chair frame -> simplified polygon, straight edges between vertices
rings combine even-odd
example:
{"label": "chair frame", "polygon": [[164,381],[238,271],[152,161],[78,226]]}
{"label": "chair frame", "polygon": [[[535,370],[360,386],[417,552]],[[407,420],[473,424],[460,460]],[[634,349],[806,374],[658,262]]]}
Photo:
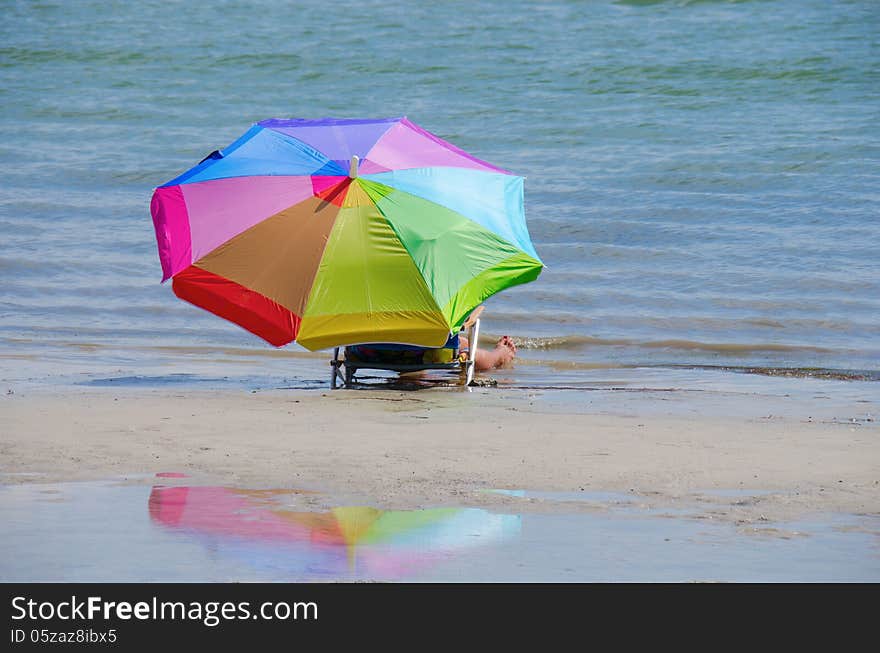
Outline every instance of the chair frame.
{"label": "chair frame", "polygon": [[[354,376],[358,369],[369,369],[391,371],[402,373],[430,370],[442,370],[453,371],[457,370],[463,374],[464,380],[464,387],[469,387],[474,380],[476,351],[480,327],[480,321],[479,316],[482,312],[484,307],[479,305],[469,316],[462,325],[459,334],[465,334],[468,340],[468,355],[465,361],[457,360],[447,363],[396,364],[390,363],[359,361],[346,361],[344,354],[345,347],[339,346],[334,348],[333,357],[330,362],[331,370],[330,389],[338,389],[340,382],[343,388],[352,388],[355,382]],[[340,358],[341,348],[344,356]]]}

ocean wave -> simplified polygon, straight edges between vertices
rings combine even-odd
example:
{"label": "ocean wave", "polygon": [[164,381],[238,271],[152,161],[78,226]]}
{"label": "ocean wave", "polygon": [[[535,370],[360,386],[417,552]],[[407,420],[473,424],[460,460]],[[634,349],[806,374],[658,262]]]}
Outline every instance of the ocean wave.
{"label": "ocean wave", "polygon": [[791,378],[813,378],[829,380],[864,381],[880,381],[880,370],[849,370],[833,368],[815,367],[748,366],[693,364],[672,364],[593,362],[574,360],[520,360],[516,365],[528,367],[546,367],[558,372],[585,372],[601,370],[628,369],[674,369],[716,371]]}
{"label": "ocean wave", "polygon": [[743,367],[721,366],[714,368],[707,366],[700,366],[701,369],[718,369],[724,371],[738,372],[750,374],[757,374],[766,376],[796,378],[813,378],[829,380],[858,381],[870,381],[875,382],[880,381],[880,371],[874,370],[845,370],[820,368],[788,367]]}
{"label": "ocean wave", "polygon": [[[603,338],[579,335],[536,337],[512,335],[517,348],[525,350],[577,350],[602,347],[621,347],[651,349],[662,349],[686,351],[698,351],[722,354],[742,354],[775,352],[832,353],[839,350],[812,345],[773,343],[739,343],[705,342],[682,339],[642,340],[623,338]],[[481,341],[492,342],[500,336],[486,333],[481,337]]]}
{"label": "ocean wave", "polygon": [[302,57],[294,53],[272,51],[259,53],[239,53],[212,57],[205,61],[206,65],[215,65],[219,67],[243,67],[257,70],[276,71],[280,72],[284,71],[299,70],[302,66]]}
{"label": "ocean wave", "polygon": [[63,48],[46,48],[14,46],[0,47],[0,67],[9,67],[21,65],[42,65],[56,63],[67,64],[74,63],[88,65],[93,64],[127,65],[132,64],[155,64],[157,60],[172,61],[171,57],[154,50],[145,52],[129,49]]}

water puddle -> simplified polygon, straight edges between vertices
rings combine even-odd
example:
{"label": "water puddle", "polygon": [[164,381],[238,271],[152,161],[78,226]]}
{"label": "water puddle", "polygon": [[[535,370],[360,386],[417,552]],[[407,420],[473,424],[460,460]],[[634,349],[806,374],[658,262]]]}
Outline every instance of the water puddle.
{"label": "water puddle", "polygon": [[543,491],[516,489],[489,489],[484,492],[520,499],[556,502],[573,502],[604,505],[613,504],[631,504],[637,500],[635,496],[619,492],[577,491],[562,492],[558,491]]}
{"label": "water puddle", "polygon": [[517,513],[495,509],[443,507],[418,510],[385,510],[370,506],[327,506],[327,497],[301,489],[246,489],[190,485],[184,476],[165,472],[150,486],[118,482],[0,485],[0,515],[5,530],[0,547],[0,581],[137,582],[251,581],[578,582],[734,581],[739,582],[878,582],[880,576],[880,517],[833,515],[812,523],[763,524],[760,533],[745,534],[734,525],[674,517],[646,510],[632,511],[630,495],[611,493],[562,493],[508,490],[499,493],[513,497],[602,503],[607,510],[592,512]]}

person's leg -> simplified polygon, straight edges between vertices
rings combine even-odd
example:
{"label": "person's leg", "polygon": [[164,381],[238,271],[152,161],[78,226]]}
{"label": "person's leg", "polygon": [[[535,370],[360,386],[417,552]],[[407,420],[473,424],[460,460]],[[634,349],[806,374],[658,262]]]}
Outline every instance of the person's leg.
{"label": "person's leg", "polygon": [[[516,348],[512,339],[508,336],[504,336],[498,340],[495,348],[491,350],[482,349],[477,347],[475,351],[475,369],[479,372],[502,367],[512,362],[516,354]],[[461,349],[468,347],[468,342],[466,338],[461,337],[460,342]]]}

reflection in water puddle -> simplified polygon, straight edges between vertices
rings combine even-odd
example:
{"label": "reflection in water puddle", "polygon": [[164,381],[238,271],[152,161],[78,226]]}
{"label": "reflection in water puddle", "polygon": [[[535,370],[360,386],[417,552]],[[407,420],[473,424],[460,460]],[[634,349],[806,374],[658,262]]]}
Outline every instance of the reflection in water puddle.
{"label": "reflection in water puddle", "polygon": [[24,581],[115,582],[307,581],[524,582],[677,582],[696,581],[773,582],[880,582],[880,518],[873,516],[824,515],[820,521],[777,524],[766,522],[760,533],[747,534],[733,524],[681,518],[645,507],[635,510],[616,493],[549,493],[525,491],[521,496],[560,500],[578,498],[605,502],[606,511],[508,514],[476,508],[435,508],[407,511],[389,511],[357,505],[310,512],[327,498],[297,490],[248,490],[217,487],[177,486],[165,481],[152,487],[112,482],[0,485],[0,518],[4,531],[0,543],[0,582]]}
{"label": "reflection in water puddle", "polygon": [[154,487],[149,497],[149,513],[153,522],[171,531],[198,541],[215,555],[226,556],[268,570],[302,573],[319,578],[400,578],[454,556],[460,551],[492,544],[519,533],[520,516],[495,514],[479,509],[440,508],[404,511],[387,511],[369,507],[338,507],[326,512],[299,511],[285,506],[282,501],[292,492],[243,490],[218,487]]}
{"label": "reflection in water puddle", "polygon": [[605,504],[629,504],[635,501],[637,497],[620,492],[576,491],[565,492],[561,491],[545,491],[502,489],[488,489],[484,492],[510,497],[526,499],[535,499],[545,501],[574,502]]}

